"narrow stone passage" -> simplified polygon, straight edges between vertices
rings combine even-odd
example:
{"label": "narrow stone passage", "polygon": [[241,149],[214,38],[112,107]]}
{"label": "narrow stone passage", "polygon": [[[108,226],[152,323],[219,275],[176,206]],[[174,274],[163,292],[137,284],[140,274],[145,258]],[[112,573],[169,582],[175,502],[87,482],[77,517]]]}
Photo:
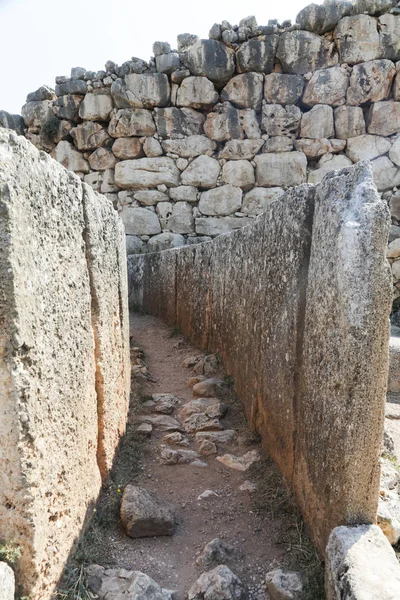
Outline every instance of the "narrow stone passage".
{"label": "narrow stone passage", "polygon": [[[235,399],[229,379],[225,377],[220,366],[215,369],[215,356],[207,357],[206,376],[222,380],[215,395],[228,407],[225,416],[221,417],[222,431],[234,430],[231,441],[216,444],[217,454],[202,454],[213,450],[213,445],[205,442],[201,448],[195,432],[187,434],[187,421],[183,422],[191,412],[189,403],[196,399],[188,381],[204,369],[202,359],[191,368],[183,366],[184,362],[192,364],[191,358],[201,353],[189,345],[186,340],[154,317],[134,315],[130,316],[132,344],[142,349],[149,376],[140,378],[143,382],[139,409],[133,420],[142,428],[143,422],[152,422],[156,416],[179,420],[182,437],[189,438],[186,446],[166,443],[165,436],[173,433],[153,424],[152,432],[143,442],[140,472],[131,483],[175,505],[177,523],[172,536],[148,537],[131,539],[124,531],[121,523],[115,525],[107,535],[105,551],[113,568],[141,571],[152,578],[164,588],[177,591],[176,600],[183,600],[191,587],[203,572],[216,567],[221,561],[209,564],[198,558],[206,544],[217,537],[233,549],[232,554],[224,561],[248,588],[250,600],[265,600],[271,598],[266,589],[265,577],[267,572],[286,565],[294,567],[299,544],[304,558],[311,559],[310,548],[299,529],[298,513],[282,495],[282,488],[270,478],[273,488],[267,489],[264,481],[268,481],[264,469],[273,469],[263,456],[259,441],[247,428],[240,403]],[[171,394],[180,401],[171,414],[163,415],[154,411],[154,394]],[[239,471],[220,462],[216,459],[226,454],[252,459],[260,457],[249,470]],[[188,451],[197,452],[200,456],[188,455],[192,462],[184,464],[164,464],[177,459],[177,450],[184,458]],[[275,503],[276,513],[257,509],[264,503]],[[194,419],[191,428],[208,429]],[[258,478],[262,469],[264,484]]]}

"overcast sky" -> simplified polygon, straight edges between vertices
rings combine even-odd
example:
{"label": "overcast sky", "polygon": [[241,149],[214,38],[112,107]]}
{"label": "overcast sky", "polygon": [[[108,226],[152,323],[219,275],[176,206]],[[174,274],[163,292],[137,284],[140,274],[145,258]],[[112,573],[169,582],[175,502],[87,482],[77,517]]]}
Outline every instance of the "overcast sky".
{"label": "overcast sky", "polygon": [[70,0],[61,2],[57,0],[0,0],[0,21],[1,25],[0,46],[1,79],[0,90],[0,109],[19,114],[27,94],[44,84],[54,87],[55,75],[69,75],[71,67],[80,66],[93,71],[103,69],[106,61],[110,59],[120,65],[133,56],[148,60],[152,53],[152,43],[157,40],[169,42],[175,49],[177,33],[194,33],[203,38],[208,36],[208,31],[213,23],[227,20],[233,25],[246,16],[255,15],[259,25],[266,25],[269,19],[277,19],[281,22],[286,19],[294,20],[297,13],[307,4],[307,0],[283,0],[277,3],[266,0],[197,0]]}

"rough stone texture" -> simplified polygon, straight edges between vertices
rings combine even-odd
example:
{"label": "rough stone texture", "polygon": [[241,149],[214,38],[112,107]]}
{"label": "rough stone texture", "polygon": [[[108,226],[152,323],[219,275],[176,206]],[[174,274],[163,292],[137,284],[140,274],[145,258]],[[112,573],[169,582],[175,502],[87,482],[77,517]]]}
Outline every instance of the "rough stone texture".
{"label": "rough stone texture", "polygon": [[294,75],[279,73],[271,73],[265,77],[264,88],[264,97],[267,103],[277,103],[285,105],[290,104],[295,104],[302,96],[304,85],[304,78],[299,75]]}
{"label": "rough stone texture", "polygon": [[234,213],[240,210],[242,199],[242,191],[240,188],[229,185],[225,185],[202,193],[200,197],[199,208],[200,212],[205,215],[216,216],[226,216]]}
{"label": "rough stone texture", "polygon": [[138,208],[127,206],[121,211],[120,216],[125,227],[125,233],[128,235],[135,235],[139,236],[144,235],[152,235],[161,233],[161,226],[156,214],[153,212],[145,208]]}
{"label": "rough stone texture", "polygon": [[204,136],[194,135],[179,139],[172,139],[163,141],[162,146],[165,151],[172,153],[184,158],[192,158],[203,154],[212,153],[216,147],[216,143]]}
{"label": "rough stone texture", "polygon": [[292,152],[288,153],[271,153],[255,156],[256,170],[256,178],[258,185],[268,187],[279,186],[286,188],[306,182],[306,172],[307,160],[305,156],[302,152]]}
{"label": "rough stone texture", "polygon": [[79,115],[83,120],[104,121],[108,120],[110,114],[113,108],[113,103],[111,97],[108,95],[98,95],[87,93],[79,107]]}
{"label": "rough stone texture", "polygon": [[332,45],[319,36],[307,31],[290,31],[282,34],[279,39],[279,43],[277,51],[277,57],[281,62],[284,72],[298,75],[307,73],[311,71],[336,65],[338,61],[338,56]]}
{"label": "rough stone texture", "polygon": [[346,70],[340,67],[333,67],[329,69],[318,70],[314,72],[311,78],[307,83],[304,91],[303,98],[304,105],[313,106],[317,104],[327,104],[333,106],[339,106],[346,103],[346,94],[349,83],[349,76]]}
{"label": "rough stone texture", "polygon": [[252,72],[270,73],[273,69],[274,61],[279,38],[275,35],[271,35],[267,36],[261,36],[257,38],[253,38],[242,44],[236,54],[237,68],[239,73]]}
{"label": "rough stone texture", "polygon": [[188,592],[187,600],[211,600],[215,598],[219,600],[246,600],[248,596],[245,586],[237,576],[225,565],[220,565],[212,570],[202,574]]}
{"label": "rough stone texture", "polygon": [[327,105],[320,104],[315,106],[308,112],[303,114],[301,121],[301,137],[306,138],[317,139],[334,137],[335,133],[334,124],[333,111],[331,107]]}
{"label": "rough stone texture", "polygon": [[168,105],[170,98],[170,86],[167,75],[159,73],[139,74],[133,73],[126,75],[125,80],[118,80],[114,82],[111,91],[117,107],[122,108],[126,107],[151,109],[155,107],[163,107]]}
{"label": "rough stone texture", "polygon": [[258,111],[261,109],[261,104],[263,93],[263,85],[264,77],[259,73],[244,73],[232,78],[224,88],[221,93],[221,97],[222,101],[227,101],[231,103],[237,108],[252,108]]}
{"label": "rough stone texture", "polygon": [[[47,600],[84,525],[88,509],[96,500],[101,484],[98,455],[104,459],[100,466],[104,473],[110,464],[119,435],[123,430],[129,393],[129,369],[125,254],[121,228],[109,202],[81,183],[78,178],[12,132],[0,129],[0,235],[3,251],[0,261],[1,281],[0,387],[1,425],[0,539],[13,540],[22,547],[22,555],[17,565],[17,575],[26,595]],[[114,352],[112,359],[104,354],[112,348]],[[111,320],[110,309],[116,313]],[[121,378],[115,382],[116,372]]]}
{"label": "rough stone texture", "polygon": [[193,75],[206,77],[217,85],[223,85],[234,75],[235,65],[234,52],[218,41],[211,39],[198,40],[198,41],[189,48],[184,57],[184,63]]}
{"label": "rough stone texture", "polygon": [[130,160],[117,163],[115,170],[115,182],[123,189],[130,189],[145,190],[149,188],[155,188],[159,185],[165,185],[168,187],[179,185],[179,177],[180,173],[172,159],[165,157],[158,158],[144,158],[136,160]]}
{"label": "rough stone texture", "polygon": [[167,108],[155,110],[155,120],[158,134],[162,138],[179,138],[186,136],[194,135],[203,133],[204,116],[191,108],[185,107],[181,109],[173,107],[169,107]]}
{"label": "rough stone texture", "polygon": [[308,174],[308,182],[314,184],[321,182],[324,177],[328,173],[333,170],[338,170],[352,165],[352,161],[344,155],[337,155],[327,154],[322,156],[320,160],[317,165],[317,169],[316,169]]}
{"label": "rough stone texture", "polygon": [[[295,450],[294,490],[306,522],[312,530],[314,540],[322,553],[331,530],[339,523],[366,522],[373,523],[375,519],[379,486],[379,459],[383,428],[383,414],[387,377],[389,328],[387,318],[390,311],[390,276],[385,254],[389,224],[388,208],[380,199],[373,185],[371,166],[362,162],[351,168],[328,175],[317,189],[306,303],[303,345],[302,387],[297,408],[297,430]],[[329,290],[324,283],[324,275],[329,272]],[[326,472],[330,472],[330,486],[326,486]],[[319,425],[315,428],[308,427],[311,420]],[[364,257],[368,247],[368,262]],[[370,293],[364,293],[366,284]]]}
{"label": "rough stone texture", "polygon": [[340,20],[335,33],[341,62],[347,63],[352,65],[366,61],[373,60],[381,57],[380,39],[377,27],[377,21],[373,17],[366,15],[357,15],[355,16],[347,16]]}
{"label": "rough stone texture", "polygon": [[267,589],[272,600],[301,600],[304,596],[304,578],[297,572],[280,569],[276,569],[267,573],[266,578]]}
{"label": "rough stone texture", "polygon": [[211,107],[218,102],[218,95],[212,82],[205,77],[188,77],[183,80],[178,90],[176,104],[181,107],[189,107],[201,109],[206,109]]}
{"label": "rough stone texture", "polygon": [[172,535],[175,524],[175,519],[173,506],[169,503],[156,498],[154,495],[139,487],[134,485],[127,485],[123,494],[120,511],[122,524],[127,534],[133,538]]}
{"label": "rough stone texture", "polygon": [[80,151],[92,150],[101,146],[108,140],[110,139],[106,129],[98,123],[92,121],[88,121],[79,125],[70,132],[76,146]]}
{"label": "rough stone texture", "polygon": [[400,393],[400,338],[396,337],[390,337],[389,356],[389,363],[388,386],[388,392],[396,393]]}
{"label": "rough stone texture", "polygon": [[182,172],[181,180],[183,185],[196,186],[202,188],[210,188],[215,187],[220,170],[220,166],[218,161],[208,156],[202,155],[193,160],[187,168]]}
{"label": "rough stone texture", "polygon": [[14,573],[12,569],[5,563],[0,561],[0,582],[1,600],[14,600],[15,596],[15,582]]}
{"label": "rough stone texture", "polygon": [[372,160],[388,152],[391,149],[390,140],[379,136],[367,135],[362,135],[348,139],[346,147],[346,155],[354,162],[362,160]]}
{"label": "rough stone texture", "polygon": [[347,104],[356,106],[370,102],[377,102],[385,99],[389,96],[395,72],[395,68],[393,62],[386,60],[375,60],[354,66],[352,72],[350,80],[350,85],[347,94]]}
{"label": "rough stone texture", "polygon": [[361,525],[354,527],[336,527],[330,535],[326,550],[325,571],[325,586],[327,600],[339,600],[343,598],[358,600],[374,600],[378,598],[385,600],[395,600],[398,596],[400,585],[400,566],[393,550],[379,527],[375,525]]}
{"label": "rough stone texture", "polygon": [[130,600],[173,600],[174,596],[173,592],[162,588],[151,578],[145,574],[137,571],[129,571],[125,569],[106,569],[98,565],[90,565],[86,570],[88,586],[91,592],[100,600],[118,600],[127,596]]}
{"label": "rough stone texture", "polygon": [[302,114],[300,109],[297,107],[292,105],[284,106],[277,104],[264,104],[262,112],[262,128],[269,136],[283,136],[296,137],[298,133]]}
{"label": "rough stone texture", "polygon": [[365,134],[366,130],[365,122],[363,112],[361,107],[342,106],[335,109],[334,114],[336,136],[342,139],[348,140],[347,139]]}
{"label": "rough stone texture", "polygon": [[135,136],[152,136],[156,131],[156,129],[152,115],[150,111],[143,109],[122,109],[113,111],[108,131],[111,136],[115,138]]}
{"label": "rough stone texture", "polygon": [[369,112],[368,123],[368,133],[377,135],[388,136],[398,132],[400,132],[400,102],[383,101],[371,105]]}

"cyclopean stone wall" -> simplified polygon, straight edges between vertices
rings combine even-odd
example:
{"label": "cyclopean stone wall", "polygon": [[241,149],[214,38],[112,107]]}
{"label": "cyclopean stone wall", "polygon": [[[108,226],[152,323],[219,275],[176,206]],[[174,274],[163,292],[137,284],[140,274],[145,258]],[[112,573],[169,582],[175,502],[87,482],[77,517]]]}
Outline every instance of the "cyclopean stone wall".
{"label": "cyclopean stone wall", "polygon": [[0,130],[0,540],[13,541],[23,549],[17,565],[18,584],[22,586],[21,594],[35,600],[48,600],[72,548],[91,513],[103,478],[110,468],[118,441],[124,430],[128,407],[130,378],[126,262],[123,228],[112,204],[23,138],[8,130]]}
{"label": "cyclopean stone wall", "polygon": [[[167,42],[155,42],[149,63],[134,57],[119,67],[109,60],[104,71],[93,72],[73,67],[70,78],[57,76],[55,90],[44,87],[29,95],[22,111],[28,138],[113,201],[126,227],[128,253],[147,252],[203,241],[247,225],[289,187],[306,182],[317,183],[328,170],[346,167],[362,159],[371,159],[377,188],[390,205],[394,226],[400,222],[400,9],[395,0],[358,0],[354,2],[327,0],[322,6],[310,5],[300,12],[294,25],[272,21],[260,27],[253,16],[242,20],[237,27],[225,22],[213,25],[206,40],[190,34],[178,35],[178,49],[173,51]],[[400,304],[400,263],[398,253],[393,258],[394,299]],[[392,228],[392,240],[400,237],[400,229]],[[8,121],[18,127],[11,115]]]}
{"label": "cyclopean stone wall", "polygon": [[304,185],[288,191],[249,226],[206,243],[162,252],[127,257],[131,308],[160,316],[204,349],[220,353],[228,374],[233,376],[236,390],[245,407],[249,422],[258,431],[269,454],[273,458],[292,490],[318,548],[323,554],[331,530],[338,525],[375,522],[379,488],[379,461],[382,438],[388,363],[389,317],[391,297],[390,273],[385,254],[389,224],[389,211],[378,195],[372,181],[372,169],[366,162],[330,174],[316,186]]}

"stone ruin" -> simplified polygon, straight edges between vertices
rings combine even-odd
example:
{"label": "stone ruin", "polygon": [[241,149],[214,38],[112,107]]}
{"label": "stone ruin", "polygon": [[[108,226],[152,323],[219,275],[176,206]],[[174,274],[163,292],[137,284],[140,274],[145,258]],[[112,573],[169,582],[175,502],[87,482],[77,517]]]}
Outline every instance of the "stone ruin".
{"label": "stone ruin", "polygon": [[[125,228],[131,308],[161,316],[202,348],[220,352],[250,421],[291,487],[317,547],[323,555],[332,528],[376,521],[379,468],[387,374],[390,303],[400,299],[400,8],[393,0],[325,1],[322,6],[311,5],[300,11],[295,24],[272,21],[260,27],[253,16],[242,20],[237,28],[226,22],[212,26],[207,41],[190,34],[179,35],[177,52],[164,42],[155,42],[150,63],[134,58],[120,67],[109,61],[104,72],[73,68],[70,78],[57,77],[55,91],[45,86],[28,95],[21,117],[0,112],[0,188],[1,443],[0,539],[15,539],[23,549],[17,577],[33,600],[46,600],[92,512],[102,480],[106,478],[125,427],[129,399],[128,292],[124,235]],[[330,561],[331,598],[341,598],[336,578],[339,566]],[[339,533],[328,544],[327,557],[338,546],[346,557],[348,550]],[[391,216],[389,253],[391,276],[385,256]]]}

